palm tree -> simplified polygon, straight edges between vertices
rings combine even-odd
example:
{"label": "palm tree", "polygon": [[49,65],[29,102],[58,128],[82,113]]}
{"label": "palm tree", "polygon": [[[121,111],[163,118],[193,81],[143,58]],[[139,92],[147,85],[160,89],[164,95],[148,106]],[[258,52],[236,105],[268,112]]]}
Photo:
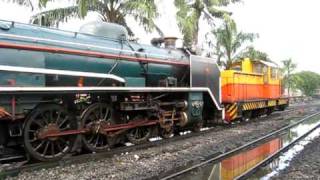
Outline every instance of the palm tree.
{"label": "palm tree", "polygon": [[212,23],[213,18],[222,18],[226,15],[230,15],[232,13],[219,9],[219,7],[226,6],[231,3],[239,2],[241,0],[192,0],[194,1],[186,0],[175,0],[175,5],[178,9],[177,14],[177,18],[178,24],[183,35],[184,42],[184,46],[189,47],[193,47],[197,45],[198,43],[199,21],[202,16],[203,15],[209,23]]}
{"label": "palm tree", "polygon": [[290,58],[286,60],[284,60],[282,61],[283,65],[282,71],[283,70],[285,76],[284,79],[285,83],[287,86],[288,97],[289,95],[290,97],[290,91],[292,83],[292,79],[291,75],[294,70],[296,69],[297,65],[293,62],[291,58]]}
{"label": "palm tree", "polygon": [[[159,15],[154,0],[75,0],[75,5],[61,8],[54,9],[42,12],[32,16],[31,21],[32,23],[37,24],[48,26],[58,26],[60,22],[65,22],[71,18],[83,18],[87,15],[88,11],[93,11],[98,13],[101,20],[105,22],[117,23],[126,27],[130,35],[134,34],[128,26],[126,21],[126,17],[130,16],[134,18],[148,33],[155,29],[162,35],[161,29],[157,27],[154,21],[157,16]],[[21,4],[33,6],[30,0],[12,0]],[[39,0],[39,6],[42,7],[46,6],[47,2],[52,1],[53,2],[57,0]]]}
{"label": "palm tree", "polygon": [[253,60],[262,60],[270,62],[272,62],[272,60],[270,59],[268,54],[264,52],[260,51],[256,49],[252,46],[249,46],[237,56],[237,59],[249,58]]}
{"label": "palm tree", "polygon": [[237,30],[236,23],[231,19],[227,17],[225,17],[225,21],[223,25],[219,28],[211,33],[215,34],[216,40],[220,45],[225,58],[226,58],[226,68],[229,69],[232,63],[235,59],[236,54],[239,49],[244,43],[248,41],[251,42],[258,36],[257,34],[249,33],[238,32]]}

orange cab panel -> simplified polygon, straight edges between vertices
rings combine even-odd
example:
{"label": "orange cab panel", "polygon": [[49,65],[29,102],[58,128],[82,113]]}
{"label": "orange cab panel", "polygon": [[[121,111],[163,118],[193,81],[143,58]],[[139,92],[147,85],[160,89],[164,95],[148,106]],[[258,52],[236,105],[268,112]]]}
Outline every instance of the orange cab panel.
{"label": "orange cab panel", "polygon": [[269,99],[275,99],[281,97],[281,83],[280,76],[276,67],[272,67],[262,63],[258,61],[253,61],[246,59],[233,64],[235,65],[229,70],[225,70],[221,72],[221,76],[222,84],[221,82],[222,94],[222,103],[232,103],[242,101],[260,100]]}

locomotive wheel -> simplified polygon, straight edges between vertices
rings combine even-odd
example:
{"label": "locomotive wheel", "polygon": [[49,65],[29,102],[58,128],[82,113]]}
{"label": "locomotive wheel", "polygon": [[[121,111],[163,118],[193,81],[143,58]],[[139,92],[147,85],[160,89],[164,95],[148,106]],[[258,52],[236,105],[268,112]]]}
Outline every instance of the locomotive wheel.
{"label": "locomotive wheel", "polygon": [[284,111],[286,109],[286,105],[281,105],[279,106],[278,107],[278,108],[280,111]]}
{"label": "locomotive wheel", "polygon": [[192,132],[200,132],[202,127],[203,127],[203,123],[201,122],[199,122],[195,124],[194,125],[192,129]]}
{"label": "locomotive wheel", "polygon": [[110,125],[115,123],[112,117],[113,117],[113,113],[112,108],[110,105],[103,103],[96,103],[91,105],[86,109],[82,115],[81,122],[82,129],[83,128],[95,126],[94,130],[89,133],[83,135],[82,137],[82,141],[85,149],[92,152],[99,152],[103,151],[110,150],[111,146],[113,145],[114,139],[113,137],[107,137],[106,135],[99,133],[99,129],[102,124],[106,124]]}
{"label": "locomotive wheel", "polygon": [[[127,138],[131,143],[136,144],[141,144],[147,142],[150,137],[151,137],[153,128],[151,127],[139,127],[135,128],[128,130],[127,135],[126,133]],[[130,121],[133,122],[137,120],[142,119],[143,119],[143,116],[139,116],[139,115]]]}
{"label": "locomotive wheel", "polygon": [[159,130],[159,134],[161,138],[166,139],[167,139],[173,136],[174,134],[173,128],[167,129],[161,128],[160,126]]}
{"label": "locomotive wheel", "polygon": [[60,159],[67,153],[71,150],[75,140],[76,136],[65,136],[46,138],[38,138],[42,134],[53,132],[54,133],[60,132],[66,130],[76,129],[77,124],[75,118],[66,111],[66,109],[59,105],[55,104],[46,104],[38,107],[26,118],[26,120],[23,131],[24,145],[27,152],[35,159],[41,161],[55,161]]}
{"label": "locomotive wheel", "polygon": [[244,121],[245,122],[250,120],[252,117],[252,111],[244,111],[242,115],[242,119],[241,117],[242,121]]}
{"label": "locomotive wheel", "polygon": [[272,107],[270,108],[268,108],[266,112],[267,117],[268,116],[271,115],[274,110],[274,108]]}
{"label": "locomotive wheel", "polygon": [[136,144],[141,144],[147,142],[150,137],[152,133],[152,128],[150,127],[137,127],[139,128],[134,128],[128,131],[127,136],[128,139],[131,143]]}
{"label": "locomotive wheel", "polygon": [[252,110],[251,113],[251,118],[258,118],[260,115],[258,110]]}

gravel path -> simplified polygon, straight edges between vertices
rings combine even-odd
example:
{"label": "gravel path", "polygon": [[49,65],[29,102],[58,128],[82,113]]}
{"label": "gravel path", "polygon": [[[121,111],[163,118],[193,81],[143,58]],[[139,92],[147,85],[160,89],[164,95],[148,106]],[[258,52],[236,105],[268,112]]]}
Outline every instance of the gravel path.
{"label": "gravel path", "polygon": [[293,159],[290,163],[289,167],[288,167],[282,171],[280,171],[279,175],[273,178],[274,179],[320,179],[320,137],[318,137],[304,147],[304,149],[296,156]]}
{"label": "gravel path", "polygon": [[234,126],[226,130],[211,132],[204,135],[173,142],[160,146],[118,155],[98,161],[92,161],[85,163],[31,172],[24,172],[11,179],[22,179],[45,180],[58,179],[71,180],[94,179],[145,179],[154,177],[162,173],[190,164],[201,161],[215,154],[227,151],[234,148],[251,141],[268,133],[289,124],[288,117],[300,117],[308,113],[318,111],[314,108],[308,108],[308,110],[299,110],[292,112],[290,116],[284,117],[264,118],[259,120],[255,120],[247,124],[242,124]]}

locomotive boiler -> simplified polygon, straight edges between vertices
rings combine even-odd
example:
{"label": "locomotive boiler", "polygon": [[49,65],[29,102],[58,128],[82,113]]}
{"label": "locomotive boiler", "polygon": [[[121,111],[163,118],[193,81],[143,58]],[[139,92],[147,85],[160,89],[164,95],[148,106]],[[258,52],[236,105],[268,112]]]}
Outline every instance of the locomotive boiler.
{"label": "locomotive boiler", "polygon": [[117,144],[129,141],[135,144],[143,143],[153,136],[168,138],[184,129],[190,129],[197,132],[203,126],[223,120],[220,84],[220,69],[213,59],[192,55],[187,50],[175,48],[175,38],[166,38],[154,39],[151,45],[144,45],[128,40],[126,29],[119,25],[104,23],[90,23],[83,26],[79,32],[70,32],[7,21],[0,21],[0,143],[3,148],[22,147],[32,158],[42,161],[48,161],[60,159],[66,154],[75,149],[83,149],[93,152],[105,151]]}

